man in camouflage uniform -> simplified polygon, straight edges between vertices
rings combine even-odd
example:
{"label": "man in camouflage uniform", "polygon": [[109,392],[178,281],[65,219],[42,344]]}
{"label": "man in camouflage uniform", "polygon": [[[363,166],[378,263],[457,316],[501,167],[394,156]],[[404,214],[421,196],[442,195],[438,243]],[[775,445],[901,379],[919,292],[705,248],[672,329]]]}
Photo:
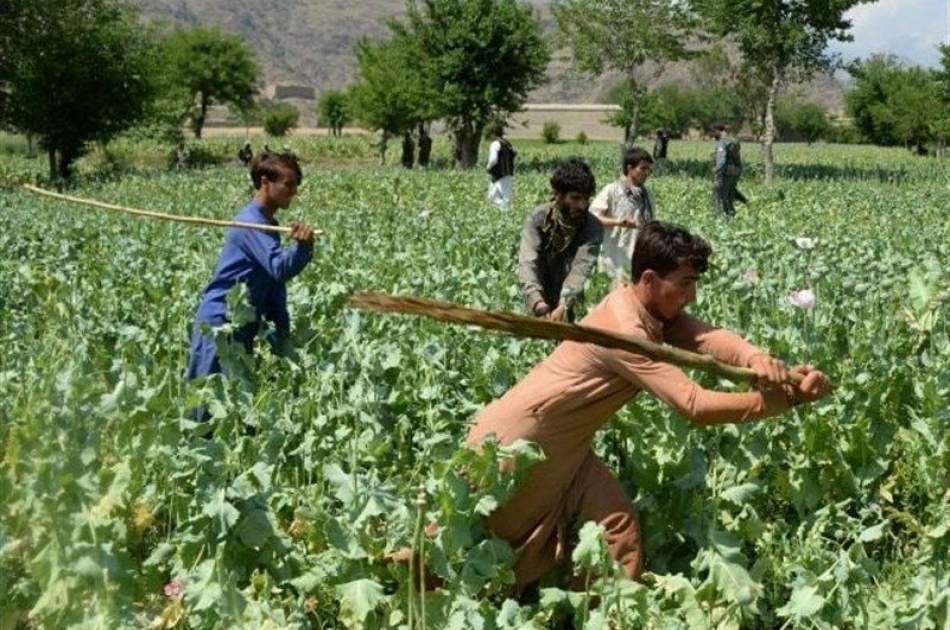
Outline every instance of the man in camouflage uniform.
{"label": "man in camouflage uniform", "polygon": [[713,198],[714,208],[716,212],[729,216],[734,216],[735,212],[734,204],[736,200],[746,203],[745,197],[736,189],[742,170],[739,141],[727,134],[727,125],[720,123],[713,126],[713,134],[716,139]]}

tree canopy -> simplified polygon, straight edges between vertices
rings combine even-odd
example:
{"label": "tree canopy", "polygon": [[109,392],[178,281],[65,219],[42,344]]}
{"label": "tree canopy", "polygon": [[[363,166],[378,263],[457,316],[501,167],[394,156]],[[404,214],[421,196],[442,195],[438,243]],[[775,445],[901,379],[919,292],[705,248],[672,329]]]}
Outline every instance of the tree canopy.
{"label": "tree canopy", "polygon": [[[610,69],[621,73],[628,85],[622,96],[626,134],[625,141],[630,141],[639,131],[640,116],[647,94],[648,80],[657,78],[662,72],[664,62],[688,57],[692,54],[686,45],[693,24],[682,4],[671,0],[555,0],[553,10],[562,38],[571,44],[575,65],[582,71],[598,75]],[[646,72],[647,63],[651,61],[652,73]]]}
{"label": "tree canopy", "polygon": [[693,9],[703,18],[703,22],[713,34],[730,37],[736,42],[749,69],[767,86],[764,119],[763,147],[765,158],[766,181],[771,185],[774,175],[774,161],[772,147],[775,136],[774,112],[779,89],[785,82],[793,79],[800,80],[810,77],[817,70],[830,67],[833,61],[826,51],[828,42],[832,40],[847,41],[852,39],[848,32],[852,23],[843,16],[849,9],[868,0],[826,0],[822,2],[802,2],[798,0],[692,0]]}
{"label": "tree canopy", "polygon": [[857,62],[848,67],[855,80],[853,88],[846,94],[846,105],[857,129],[870,141],[882,145],[903,145],[921,150],[930,141],[945,141],[944,125],[947,117],[947,101],[943,100],[939,72],[932,72],[920,67],[905,67],[892,55],[876,55],[864,61]]}
{"label": "tree canopy", "polygon": [[358,81],[350,87],[347,100],[353,115],[364,127],[381,132],[380,145],[380,159],[384,161],[389,139],[410,129],[426,116],[431,102],[427,96],[427,82],[423,80],[413,59],[416,49],[412,40],[403,35],[395,35],[389,39],[377,42],[364,39],[357,44]]}
{"label": "tree canopy", "polygon": [[201,137],[208,109],[213,104],[226,104],[238,109],[249,107],[253,103],[259,71],[250,48],[242,38],[226,33],[217,27],[197,27],[175,31],[163,41],[162,52],[167,65],[168,82],[177,89],[182,88],[188,96],[190,109],[188,113],[196,137]]}
{"label": "tree canopy", "polygon": [[326,90],[320,97],[317,107],[318,123],[327,127],[334,136],[338,136],[342,135],[342,130],[345,124],[349,121],[350,115],[348,109],[347,98],[344,92],[337,90]]}
{"label": "tree canopy", "polygon": [[438,117],[445,120],[455,139],[457,163],[466,168],[473,166],[477,159],[478,146],[485,126],[496,116],[517,112],[525,102],[530,91],[545,81],[545,71],[550,54],[538,17],[527,3],[517,0],[409,0],[407,20],[392,25],[395,34],[413,42],[418,52],[417,65],[432,97],[431,104]]}
{"label": "tree canopy", "polygon": [[36,137],[49,156],[51,178],[69,178],[73,161],[84,153],[86,144],[94,141],[105,142],[141,119],[154,92],[154,84],[149,80],[150,56],[154,50],[151,41],[137,24],[135,14],[123,4],[114,0],[32,0],[28,3],[15,0],[0,16],[0,26],[3,60],[0,64],[0,80],[4,94],[1,115],[6,126]]}

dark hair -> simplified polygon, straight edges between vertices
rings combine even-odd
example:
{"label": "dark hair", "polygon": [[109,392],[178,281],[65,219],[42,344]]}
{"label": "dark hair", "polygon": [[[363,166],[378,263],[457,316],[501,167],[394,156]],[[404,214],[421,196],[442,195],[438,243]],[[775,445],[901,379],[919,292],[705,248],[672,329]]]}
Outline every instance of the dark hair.
{"label": "dark hair", "polygon": [[506,125],[502,122],[497,122],[492,125],[491,129],[491,133],[493,137],[504,137]]}
{"label": "dark hair", "polygon": [[712,125],[712,130],[715,131],[724,131],[727,129],[727,125],[725,123],[721,122],[717,122]]}
{"label": "dark hair", "polygon": [[274,153],[266,148],[259,155],[255,156],[250,165],[251,178],[255,189],[260,189],[262,177],[267,177],[268,181],[277,182],[288,171],[295,174],[298,186],[302,181],[302,172],[296,157],[292,152]]}
{"label": "dark hair", "polygon": [[573,192],[588,195],[593,195],[596,185],[594,176],[589,166],[581,158],[571,157],[558,164],[550,180],[551,186],[554,192],[564,195]]}
{"label": "dark hair", "polygon": [[629,168],[638,166],[642,162],[653,164],[654,160],[650,153],[639,147],[630,147],[625,149],[622,158],[622,170],[625,175],[628,172]]}
{"label": "dark hair", "polygon": [[711,247],[703,238],[693,235],[684,228],[674,224],[660,221],[651,221],[639,230],[631,263],[631,277],[634,282],[638,282],[645,271],[651,269],[659,275],[664,276],[684,263],[688,263],[700,273],[705,272],[708,266],[708,260],[712,253]]}

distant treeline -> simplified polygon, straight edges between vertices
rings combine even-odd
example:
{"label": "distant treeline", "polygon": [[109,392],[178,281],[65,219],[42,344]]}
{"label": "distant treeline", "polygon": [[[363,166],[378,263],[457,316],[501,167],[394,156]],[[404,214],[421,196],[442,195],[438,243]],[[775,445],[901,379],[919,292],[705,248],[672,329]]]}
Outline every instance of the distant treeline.
{"label": "distant treeline", "polygon": [[[849,66],[855,84],[846,97],[849,122],[834,125],[822,107],[787,92],[789,86],[835,66],[825,52],[829,41],[846,38],[850,23],[842,16],[858,0],[824,3],[768,0],[739,4],[726,0],[642,0],[625,4],[609,0],[560,0],[553,8],[560,40],[569,44],[577,70],[590,76],[614,71],[623,77],[610,96],[621,109],[610,118],[628,140],[646,132],[665,128],[675,135],[724,121],[743,128],[763,142],[767,182],[773,178],[772,143],[777,140],[860,142],[907,146],[919,153],[943,152],[950,130],[950,47],[942,46],[942,68],[935,70],[901,66],[892,56],[876,56]],[[7,0],[0,16],[0,128],[23,134],[49,155],[50,178],[69,178],[74,162],[93,144],[105,145],[118,134],[139,134],[167,141],[173,162],[186,155],[184,129],[189,126],[199,140],[211,105],[226,105],[240,122],[262,124],[270,135],[281,136],[297,125],[300,112],[291,104],[271,102],[259,95],[260,68],[247,41],[214,27],[172,28],[145,24],[123,0]],[[317,107],[318,120],[338,135],[350,120],[380,133],[379,152],[384,162],[389,140],[401,137],[404,151],[430,146],[429,129],[440,120],[451,136],[455,163],[462,168],[474,167],[484,132],[503,124],[525,104],[528,94],[544,82],[552,51],[538,16],[526,2],[495,0],[435,0],[408,4],[405,18],[390,23],[388,38],[357,43],[358,77],[346,90],[324,91]],[[657,82],[667,61],[692,60],[697,72],[688,85]],[[737,52],[731,59],[720,44],[696,46],[694,42],[729,41]]]}

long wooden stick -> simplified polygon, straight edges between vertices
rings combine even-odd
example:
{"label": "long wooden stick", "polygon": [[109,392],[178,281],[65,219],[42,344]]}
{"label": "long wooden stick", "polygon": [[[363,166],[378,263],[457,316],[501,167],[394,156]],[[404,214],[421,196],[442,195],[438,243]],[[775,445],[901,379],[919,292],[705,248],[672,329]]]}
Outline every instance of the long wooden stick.
{"label": "long wooden stick", "polygon": [[[610,332],[597,328],[501,312],[477,310],[438,300],[405,296],[394,296],[369,292],[360,292],[352,296],[347,303],[350,308],[383,312],[391,312],[422,316],[455,324],[476,326],[484,329],[497,330],[516,336],[543,339],[565,340],[586,343],[633,352],[654,360],[670,363],[684,367],[700,369],[734,381],[756,382],[759,378],[753,370],[723,363],[708,355],[695,353],[667,345],[654,343],[642,338]],[[790,381],[799,384],[803,378],[799,374],[789,373]]]}
{"label": "long wooden stick", "polygon": [[[117,211],[132,215],[195,225],[222,227],[232,227],[258,230],[262,231],[287,234],[291,233],[291,227],[214,219],[171,214],[132,208],[111,204],[95,200],[56,193],[28,184],[23,184],[24,188],[34,193],[65,201]],[[320,230],[314,230],[316,236],[324,233]]]}

